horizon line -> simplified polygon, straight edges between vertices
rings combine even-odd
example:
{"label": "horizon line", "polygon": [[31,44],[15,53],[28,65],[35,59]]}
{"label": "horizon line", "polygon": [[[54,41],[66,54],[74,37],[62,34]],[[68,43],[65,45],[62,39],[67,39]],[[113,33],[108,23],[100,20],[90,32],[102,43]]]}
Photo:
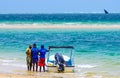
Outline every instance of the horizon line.
{"label": "horizon line", "polygon": [[[61,13],[63,12],[59,13],[53,13],[55,12],[51,13],[0,13],[1,14],[106,14],[103,12],[81,12],[77,13],[73,12],[65,12]],[[119,14],[120,12],[111,12],[113,13],[108,13],[111,14]]]}

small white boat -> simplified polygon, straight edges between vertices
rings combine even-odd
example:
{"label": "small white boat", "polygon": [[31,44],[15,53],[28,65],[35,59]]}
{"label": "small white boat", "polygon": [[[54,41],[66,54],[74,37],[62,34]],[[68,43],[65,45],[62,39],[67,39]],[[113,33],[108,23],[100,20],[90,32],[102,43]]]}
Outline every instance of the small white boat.
{"label": "small white boat", "polygon": [[75,68],[74,64],[73,51],[74,47],[72,46],[49,46],[50,50],[48,53],[47,60],[47,66],[48,72],[58,72],[58,67],[55,63],[55,53],[61,53],[65,61],[66,65],[64,65],[64,72],[74,72],[74,66]]}

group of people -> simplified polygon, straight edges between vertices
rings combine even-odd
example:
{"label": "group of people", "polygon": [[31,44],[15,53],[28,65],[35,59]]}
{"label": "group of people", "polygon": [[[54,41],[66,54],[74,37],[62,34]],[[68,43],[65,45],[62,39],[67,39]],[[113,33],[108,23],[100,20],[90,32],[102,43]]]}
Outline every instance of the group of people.
{"label": "group of people", "polygon": [[38,46],[34,43],[33,45],[28,45],[30,46],[26,49],[26,53],[27,57],[26,56],[27,67],[28,71],[31,71],[33,69],[34,72],[36,67],[36,71],[38,71],[38,66],[39,68],[40,73],[41,71],[41,67],[43,67],[43,71],[45,72],[45,58],[46,52],[48,52],[50,51],[46,49],[45,50],[44,45],[41,45],[40,49],[36,47]]}

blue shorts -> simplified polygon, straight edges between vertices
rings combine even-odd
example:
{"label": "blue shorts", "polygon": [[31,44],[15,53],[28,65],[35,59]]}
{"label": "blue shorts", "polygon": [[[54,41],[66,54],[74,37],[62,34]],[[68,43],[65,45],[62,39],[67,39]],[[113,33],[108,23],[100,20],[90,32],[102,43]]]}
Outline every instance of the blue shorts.
{"label": "blue shorts", "polygon": [[32,63],[35,64],[39,63],[38,62],[38,59],[32,59]]}

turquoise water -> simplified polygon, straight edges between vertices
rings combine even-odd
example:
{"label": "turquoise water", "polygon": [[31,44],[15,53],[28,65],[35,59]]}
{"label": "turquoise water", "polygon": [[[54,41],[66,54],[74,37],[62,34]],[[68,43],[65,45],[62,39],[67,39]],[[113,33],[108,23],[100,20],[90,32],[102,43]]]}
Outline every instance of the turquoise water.
{"label": "turquoise water", "polygon": [[120,67],[120,47],[119,49],[120,43],[120,30],[91,30],[87,29],[85,30],[77,29],[73,30],[67,29],[69,30],[55,29],[56,30],[48,29],[26,29],[27,30],[21,29],[0,29],[0,42],[1,40],[0,47],[0,53],[1,53],[0,57],[1,65],[5,65],[21,67],[26,67],[25,62],[25,50],[28,46],[29,44],[36,43],[39,48],[41,44],[45,44],[45,47],[52,46],[50,45],[56,46],[60,45],[61,46],[74,46],[75,48],[74,53],[75,63],[78,68],[95,68],[98,70],[102,70],[100,69],[107,70],[118,70],[116,69]]}
{"label": "turquoise water", "polygon": [[[0,66],[3,67],[20,68],[26,69],[26,64],[25,57],[26,59],[25,51],[29,44],[35,43],[38,45],[38,49],[42,43],[43,44],[44,44],[47,49],[48,47],[49,46],[73,46],[75,47],[74,54],[76,69],[77,71],[82,69],[102,71],[119,71],[120,65],[120,29],[53,29],[55,30],[48,28],[50,29],[6,29],[2,28],[4,29],[0,29],[0,63],[1,61]],[[80,25],[84,24],[90,26],[93,24],[96,24],[96,26],[100,26],[104,25],[108,26],[113,24],[116,25],[120,25],[120,14],[107,14],[109,15],[101,14],[0,14],[0,24],[1,26],[14,24],[14,26],[18,26],[22,25],[29,24],[28,27],[33,25],[36,24],[40,26],[41,24],[44,25],[53,25],[51,24],[58,25],[56,24],[63,25],[69,24],[72,25]]]}

